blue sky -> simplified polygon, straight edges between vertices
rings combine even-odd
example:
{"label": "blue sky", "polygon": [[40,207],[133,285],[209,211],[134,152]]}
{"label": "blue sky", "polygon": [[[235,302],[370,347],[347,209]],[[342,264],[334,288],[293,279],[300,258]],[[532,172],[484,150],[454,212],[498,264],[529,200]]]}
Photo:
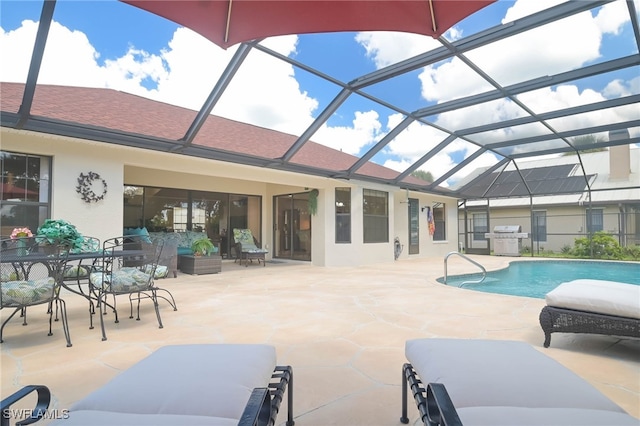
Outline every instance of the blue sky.
{"label": "blue sky", "polygon": [[[162,18],[114,0],[94,1],[58,0],[38,83],[111,88],[196,110],[200,108],[236,48],[223,50],[196,34]],[[502,85],[570,70],[637,52],[624,1],[614,3],[534,33],[524,35],[468,54]],[[334,85],[259,52],[253,50],[212,114],[293,134],[302,133],[341,89]],[[276,37],[265,40],[263,44],[340,80],[346,81],[440,46],[438,42],[428,37],[397,33],[340,33]],[[364,91],[408,111],[483,91],[483,83],[461,63],[450,61],[417,70]],[[403,118],[396,112],[358,96],[351,96],[311,140],[357,155],[363,154]],[[42,5],[41,1],[0,1],[0,57],[0,80],[24,82]],[[639,92],[640,80],[636,68],[609,76],[575,82],[542,93],[530,94],[541,111]],[[518,0],[496,2],[461,22],[445,34],[446,39],[454,40],[557,4],[560,0]],[[414,124],[373,160],[400,172],[446,136],[431,127]],[[506,101],[479,110],[462,111],[429,118],[441,125],[459,122],[483,124],[497,117],[512,118],[523,113]],[[461,142],[453,145],[424,166],[437,178],[474,151],[472,146]],[[496,156],[486,155],[475,161],[475,167],[497,162]]]}

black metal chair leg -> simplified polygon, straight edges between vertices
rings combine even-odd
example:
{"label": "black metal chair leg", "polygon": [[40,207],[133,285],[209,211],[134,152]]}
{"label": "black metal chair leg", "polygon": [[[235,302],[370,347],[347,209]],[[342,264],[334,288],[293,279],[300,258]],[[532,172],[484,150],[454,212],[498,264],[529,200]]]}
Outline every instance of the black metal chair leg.
{"label": "black metal chair leg", "polygon": [[21,311],[21,309],[20,308],[16,308],[13,313],[3,322],[1,327],[0,328],[0,343],[3,343],[3,331],[5,326],[17,312]]}
{"label": "black metal chair leg", "polygon": [[407,416],[407,380],[405,376],[405,372],[406,364],[402,368],[402,404],[401,402],[402,413],[400,419],[401,423],[408,424],[409,420]]}

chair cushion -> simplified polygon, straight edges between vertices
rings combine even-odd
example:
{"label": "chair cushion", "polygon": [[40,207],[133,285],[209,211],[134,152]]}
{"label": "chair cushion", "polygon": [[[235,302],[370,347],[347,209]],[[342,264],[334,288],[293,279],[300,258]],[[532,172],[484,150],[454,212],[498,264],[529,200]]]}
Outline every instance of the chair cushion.
{"label": "chair cushion", "polygon": [[91,410],[71,411],[68,418],[56,421],[50,424],[56,425],[101,426],[127,425],[146,426],[172,426],[179,425],[208,426],[237,426],[239,419],[233,419],[217,417],[211,417],[195,415],[143,414],[114,412]]}
{"label": "chair cushion", "polygon": [[587,279],[581,279],[563,283],[550,292],[546,294],[545,299],[548,306],[558,307],[623,317],[640,319],[640,285],[629,284],[610,281]]}
{"label": "chair cushion", "polygon": [[79,265],[69,265],[71,266],[66,266],[63,273],[64,278],[76,278],[85,277],[89,275],[89,272],[87,268]]}
{"label": "chair cushion", "polygon": [[424,383],[437,382],[445,385],[455,407],[504,406],[536,408],[580,408],[624,412],[621,408],[580,377],[553,359],[543,354],[527,343],[515,341],[430,338],[406,341],[405,355]]}
{"label": "chair cushion", "polygon": [[537,408],[495,406],[493,407],[468,407],[457,410],[460,419],[465,426],[489,425],[494,426],[512,426],[516,424],[520,426],[546,426],[550,425],[559,426],[638,426],[638,420],[625,413],[602,410],[596,410],[584,408]]}
{"label": "chair cushion", "polygon": [[138,290],[143,290],[149,287],[150,283],[150,275],[134,267],[126,267],[109,274],[110,273],[95,272],[90,274],[90,281],[93,286],[104,289],[109,286],[108,291],[115,292],[134,292]]}
{"label": "chair cushion", "polygon": [[185,247],[179,246],[177,250],[177,254],[180,255],[192,255],[193,253],[193,252],[190,247]]}
{"label": "chair cushion", "polygon": [[2,306],[13,306],[29,304],[35,304],[47,301],[51,299],[53,295],[53,289],[55,285],[55,279],[51,277],[40,278],[42,279],[30,280],[22,280],[2,282],[1,287]]}
{"label": "chair cushion", "polygon": [[267,253],[268,251],[264,249],[258,248],[255,244],[251,243],[253,244],[242,244],[241,249],[242,252],[247,253]]}
{"label": "chair cushion", "polygon": [[151,243],[152,242],[148,231],[146,227],[141,227],[143,228],[125,228],[124,231],[124,236],[141,236],[141,240],[147,243]]}
{"label": "chair cushion", "polygon": [[143,414],[165,414],[229,418],[239,420],[254,388],[267,386],[276,365],[275,347],[267,345],[239,344],[195,344],[165,346],[121,373],[105,385],[70,407],[71,413],[78,410],[94,410]]}
{"label": "chair cushion", "polygon": [[[158,279],[159,278],[164,278],[167,276],[169,271],[167,266],[161,265],[157,265],[154,274],[154,278]],[[145,271],[148,275],[151,271],[152,266],[150,265],[145,265]]]}
{"label": "chair cushion", "polygon": [[250,229],[233,229],[234,238],[235,242],[244,245],[256,247],[254,241],[252,233]]}

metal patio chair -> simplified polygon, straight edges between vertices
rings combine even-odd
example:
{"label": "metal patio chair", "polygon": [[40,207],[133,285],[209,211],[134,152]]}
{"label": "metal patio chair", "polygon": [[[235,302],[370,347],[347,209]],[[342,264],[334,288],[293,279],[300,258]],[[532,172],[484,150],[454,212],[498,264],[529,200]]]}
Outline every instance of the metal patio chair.
{"label": "metal patio chair", "polygon": [[[97,304],[100,320],[103,340],[107,340],[103,317],[107,307],[111,307],[114,313],[116,323],[120,322],[116,303],[117,296],[128,295],[130,304],[130,318],[133,318],[133,302],[137,301],[137,313],[136,320],[140,320],[140,301],[147,298],[152,301],[160,329],[163,327],[158,304],[157,289],[154,284],[154,276],[162,249],[162,241],[151,241],[148,237],[140,236],[122,236],[105,240],[103,244],[103,254],[101,270],[90,275],[90,284],[97,297]],[[111,296],[113,300],[113,305],[109,304],[107,300]]]}
{"label": "metal patio chair", "polygon": [[69,253],[67,246],[56,246],[53,254],[46,254],[42,252],[34,241],[22,241],[18,240],[2,240],[0,255],[0,309],[13,309],[13,311],[0,326],[0,343],[3,343],[3,331],[7,323],[19,312],[23,319],[23,326],[27,326],[27,308],[32,306],[48,304],[47,313],[49,317],[49,337],[52,333],[53,311],[51,307],[54,303],[60,308],[63,330],[68,347],[72,346],[70,336],[65,302],[60,296],[60,289],[63,273]]}

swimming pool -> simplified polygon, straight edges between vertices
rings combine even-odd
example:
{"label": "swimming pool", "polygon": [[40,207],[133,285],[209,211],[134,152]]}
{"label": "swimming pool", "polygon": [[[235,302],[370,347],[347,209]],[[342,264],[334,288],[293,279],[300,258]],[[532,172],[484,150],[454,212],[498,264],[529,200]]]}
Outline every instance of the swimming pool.
{"label": "swimming pool", "polygon": [[[463,288],[479,291],[537,298],[544,298],[546,293],[557,287],[560,283],[577,279],[594,279],[614,281],[640,285],[640,263],[634,262],[573,261],[515,261],[510,263],[509,267],[500,270],[487,272],[485,280],[479,284],[465,284]],[[446,285],[459,286],[465,281],[481,279],[481,274],[460,275],[448,276]],[[439,277],[438,282],[444,283],[444,279]]]}

